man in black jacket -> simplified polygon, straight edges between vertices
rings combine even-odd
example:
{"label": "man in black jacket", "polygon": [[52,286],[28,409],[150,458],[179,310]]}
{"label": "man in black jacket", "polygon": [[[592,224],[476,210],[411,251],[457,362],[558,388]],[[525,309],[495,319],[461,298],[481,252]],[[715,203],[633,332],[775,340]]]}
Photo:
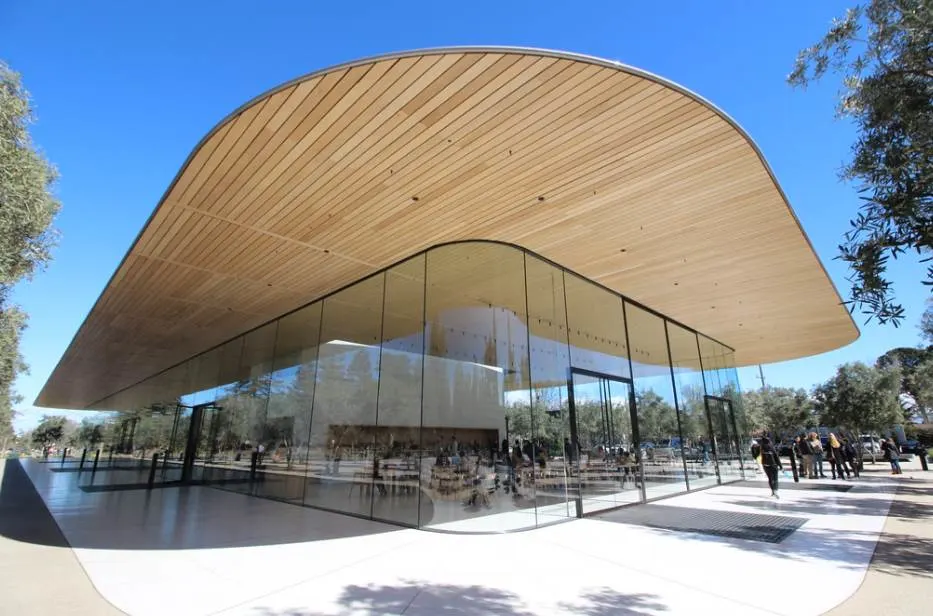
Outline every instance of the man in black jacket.
{"label": "man in black jacket", "polygon": [[772,497],[779,498],[778,491],[778,472],[783,469],[780,458],[771,441],[767,436],[760,438],[759,444],[762,468],[767,476]]}

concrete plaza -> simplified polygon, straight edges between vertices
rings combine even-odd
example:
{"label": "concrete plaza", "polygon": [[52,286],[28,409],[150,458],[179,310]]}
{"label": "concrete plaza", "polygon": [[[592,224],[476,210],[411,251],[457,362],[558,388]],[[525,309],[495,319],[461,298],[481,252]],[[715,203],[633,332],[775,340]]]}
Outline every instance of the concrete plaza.
{"label": "concrete plaza", "polygon": [[890,477],[882,464],[870,465],[861,479],[847,484],[825,480],[785,486],[778,501],[770,498],[763,480],[731,484],[589,518],[523,532],[494,535],[449,534],[406,529],[204,487],[91,491],[80,489],[77,473],[56,471],[55,464],[26,459],[6,461],[0,489],[0,612],[22,614],[204,614],[309,615],[400,614],[412,615],[641,614],[865,614],[927,614],[930,608],[924,593],[933,581],[933,477],[911,462],[903,476]]}

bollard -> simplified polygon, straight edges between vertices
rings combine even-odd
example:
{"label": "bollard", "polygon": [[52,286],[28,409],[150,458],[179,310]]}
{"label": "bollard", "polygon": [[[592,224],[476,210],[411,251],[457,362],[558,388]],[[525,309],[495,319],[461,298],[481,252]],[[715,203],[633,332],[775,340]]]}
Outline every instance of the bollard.
{"label": "bollard", "polygon": [[83,466],[86,460],[87,448],[84,448],[82,452],[82,453],[79,465],[79,472],[83,471]]}
{"label": "bollard", "polygon": [[98,449],[95,454],[92,470],[92,474],[97,472],[98,465],[99,459],[101,451]]}
{"label": "bollard", "polygon": [[921,467],[924,472],[929,470],[928,466],[927,453],[925,449],[922,449],[918,451],[920,459]]}
{"label": "bollard", "polygon": [[154,484],[156,469],[158,465],[159,453],[154,453],[152,459],[152,463],[150,469],[148,480],[148,489],[152,489]]}
{"label": "bollard", "polygon": [[63,467],[67,453],[67,448],[63,448],[62,450],[61,465]]}
{"label": "bollard", "polygon": [[790,456],[790,464],[792,469],[793,479],[795,483],[799,483],[800,479],[795,453],[792,447],[791,449]]}

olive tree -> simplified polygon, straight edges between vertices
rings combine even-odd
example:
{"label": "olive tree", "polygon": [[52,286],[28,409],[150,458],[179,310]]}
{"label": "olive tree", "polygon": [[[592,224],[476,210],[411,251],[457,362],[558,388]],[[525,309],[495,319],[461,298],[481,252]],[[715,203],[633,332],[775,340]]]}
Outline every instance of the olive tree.
{"label": "olive tree", "polygon": [[26,315],[20,308],[9,304],[9,294],[14,285],[30,276],[50,259],[50,252],[55,240],[55,233],[51,225],[60,205],[52,190],[56,177],[54,169],[33,144],[28,129],[33,117],[28,94],[22,85],[20,76],[0,61],[0,432],[11,418],[12,406],[20,401],[12,389],[17,375],[27,369],[19,350],[20,336],[26,324]]}
{"label": "olive tree", "polygon": [[[928,0],[871,0],[850,9],[843,18],[835,20],[822,40],[800,52],[788,81],[799,88],[832,72],[841,76],[842,84],[836,114],[853,122],[857,132],[851,159],[842,169],[842,177],[856,184],[862,202],[839,249],[839,257],[850,266],[850,311],[859,308],[872,319],[897,325],[904,316],[904,308],[897,303],[886,270],[889,260],[911,251],[927,262],[933,250],[933,3]],[[933,266],[929,267],[923,284],[933,285]]]}

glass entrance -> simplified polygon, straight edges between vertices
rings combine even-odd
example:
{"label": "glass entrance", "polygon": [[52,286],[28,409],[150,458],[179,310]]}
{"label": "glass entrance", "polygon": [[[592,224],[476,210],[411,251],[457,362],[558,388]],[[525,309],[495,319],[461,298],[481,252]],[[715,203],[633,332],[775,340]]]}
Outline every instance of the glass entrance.
{"label": "glass entrance", "polygon": [[739,440],[731,400],[706,395],[705,401],[711,433],[710,438],[718,468],[720,483],[738,480],[743,478],[742,448]]}
{"label": "glass entrance", "polygon": [[576,513],[578,517],[597,511],[644,501],[642,468],[640,462],[642,457],[634,428],[636,424],[632,387],[629,381],[610,376],[572,368],[569,392],[570,442],[565,443],[565,459],[570,468],[572,493],[576,500]]}

